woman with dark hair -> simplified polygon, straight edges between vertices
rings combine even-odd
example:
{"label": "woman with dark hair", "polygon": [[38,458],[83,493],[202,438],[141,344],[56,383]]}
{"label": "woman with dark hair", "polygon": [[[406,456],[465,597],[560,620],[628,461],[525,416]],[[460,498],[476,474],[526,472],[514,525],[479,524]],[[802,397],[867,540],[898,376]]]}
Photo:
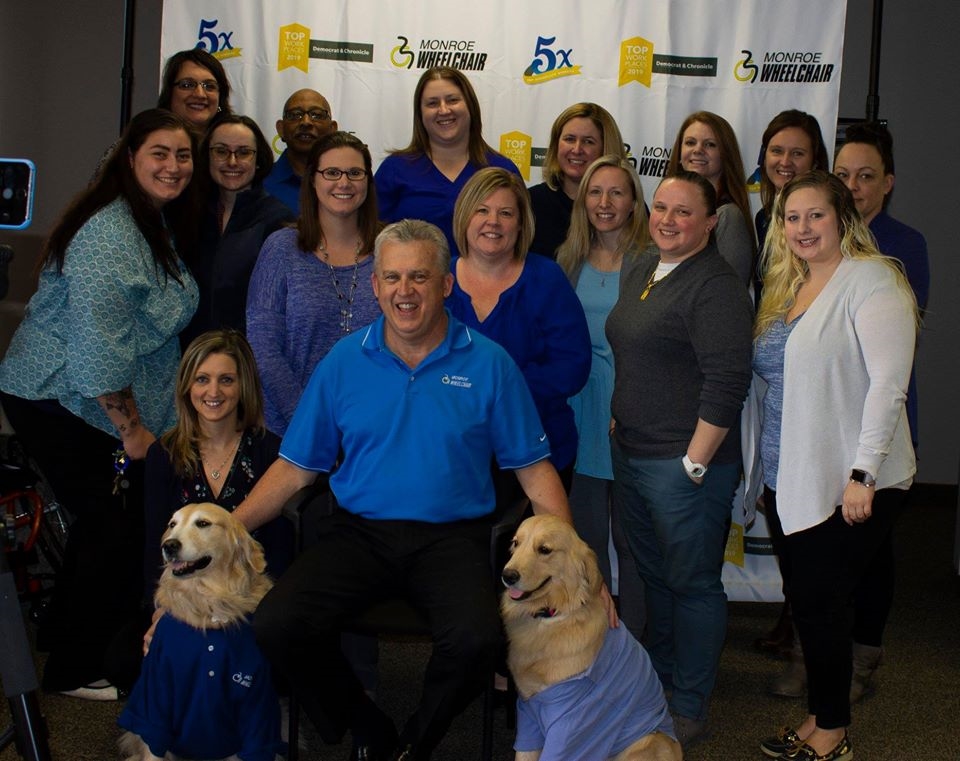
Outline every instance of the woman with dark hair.
{"label": "woman with dark hair", "polygon": [[626,160],[626,151],[620,131],[613,117],[607,110],[595,103],[581,102],[572,105],[562,111],[552,125],[548,147],[542,170],[544,181],[529,189],[536,226],[535,234],[531,244],[531,251],[555,259],[559,247],[567,236],[574,202],[577,196],[581,180],[588,166],[601,155],[612,155]]}
{"label": "woman with dark hair", "polygon": [[263,190],[263,181],[273,166],[273,153],[268,142],[255,122],[247,116],[224,114],[216,118],[200,145],[199,177],[203,179],[207,197],[205,213],[201,221],[199,246],[196,256],[187,262],[200,288],[200,303],[194,318],[181,336],[181,342],[184,347],[196,336],[208,330],[227,327],[245,331],[245,313],[248,285],[262,245],[268,236],[286,224],[295,221],[295,215],[281,202]]}
{"label": "woman with dark hair", "polygon": [[338,339],[369,324],[381,313],[370,282],[373,265],[372,248],[380,226],[377,215],[377,195],[371,179],[372,162],[368,147],[352,134],[338,131],[319,137],[311,151],[301,187],[300,216],[296,228],[283,228],[267,238],[254,269],[247,298],[247,334],[254,351],[264,387],[266,428],[282,436],[315,367]]}
{"label": "woman with dark hair", "polygon": [[838,177],[814,170],[793,179],[782,188],[776,200],[764,254],[764,289],[754,328],[753,386],[744,414],[745,437],[756,456],[745,461],[746,506],[753,506],[761,483],[767,517],[793,607],[808,679],[807,715],[797,724],[760,743],[767,757],[807,761],[840,761],[854,757],[847,730],[851,722],[850,699],[852,667],[853,603],[864,583],[871,583],[883,561],[883,550],[917,468],[904,404],[919,323],[915,298],[898,262],[879,253],[849,191]]}
{"label": "woman with dark hair", "polygon": [[675,174],[681,169],[703,175],[714,185],[718,199],[718,221],[714,233],[719,252],[731,265],[748,288],[752,285],[756,264],[756,243],[750,223],[751,213],[744,177],[744,170],[737,138],[731,126],[723,117],[709,111],[698,111],[688,116],[679,129],[666,170],[666,177]]}
{"label": "woman with dark hair", "polygon": [[830,165],[828,154],[817,119],[810,114],[794,109],[782,112],[773,118],[763,133],[760,154],[760,182],[762,207],[756,214],[755,223],[759,248],[763,249],[767,228],[777,193],[790,179],[811,169],[828,170]]}
{"label": "woman with dark hair", "polygon": [[453,219],[454,233],[461,255],[450,263],[455,282],[446,303],[454,317],[503,346],[522,370],[550,443],[551,459],[569,493],[577,449],[577,432],[568,398],[579,392],[587,381],[591,359],[590,335],[582,307],[560,266],[545,257],[528,253],[534,227],[528,192],[520,176],[502,168],[488,167],[477,172],[465,185],[457,200]]}
{"label": "woman with dark hair", "polygon": [[226,73],[220,61],[205,50],[194,48],[176,53],[167,60],[161,78],[161,91],[158,98],[158,107],[170,110],[183,118],[199,136],[219,113],[231,114],[229,101],[230,87]]}
{"label": "woman with dark hair", "polygon": [[447,67],[435,67],[424,72],[417,83],[413,99],[413,133],[409,146],[391,153],[375,172],[380,218],[386,223],[406,218],[424,219],[438,226],[446,234],[453,256],[457,253],[452,227],[454,204],[464,185],[479,169],[489,166],[500,167],[520,175],[516,165],[491,147],[483,138],[480,105],[472,85],[461,71]]}
{"label": "woman with dark hair", "polygon": [[0,366],[3,407],[29,454],[35,458],[58,498],[73,518],[64,566],[57,579],[50,620],[40,633],[41,646],[51,649],[44,671],[43,688],[89,697],[117,697],[114,687],[101,684],[104,654],[109,641],[136,608],[142,587],[143,459],[156,434],[173,424],[172,393],[180,351],[177,337],[196,309],[198,288],[177,253],[192,228],[182,214],[195,204],[183,203],[193,173],[194,155],[191,133],[183,120],[166,110],[154,109],[135,115],[98,179],[78,196],[56,224],[43,250],[38,288]]}
{"label": "woman with dark hair", "polygon": [[612,432],[613,500],[629,546],[645,584],[647,615],[645,643],[669,697],[677,739],[686,747],[706,737],[709,706],[726,632],[727,606],[721,574],[734,494],[741,474],[739,415],[750,381],[752,307],[747,291],[717,250],[712,232],[717,223],[715,188],[704,176],[684,171],[661,181],[652,200],[649,227],[655,245],[622,280],[619,298],[605,325],[614,358],[615,380],[611,408],[614,423]]}

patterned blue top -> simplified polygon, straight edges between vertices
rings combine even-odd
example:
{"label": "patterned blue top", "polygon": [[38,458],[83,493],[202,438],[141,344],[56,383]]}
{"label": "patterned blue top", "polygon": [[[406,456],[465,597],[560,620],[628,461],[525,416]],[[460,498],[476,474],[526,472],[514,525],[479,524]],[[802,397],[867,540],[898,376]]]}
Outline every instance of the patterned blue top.
{"label": "patterned blue top", "polygon": [[780,445],[784,384],[784,359],[786,342],[803,315],[802,314],[788,324],[782,319],[777,320],[755,341],[753,364],[754,371],[769,385],[763,402],[763,424],[761,433],[760,450],[764,484],[772,490],[776,491]]}
{"label": "patterned blue top", "polygon": [[156,435],[175,424],[173,400],[176,373],[180,357],[178,334],[191,319],[198,302],[197,285],[184,266],[180,265],[182,285],[167,276],[155,263],[147,241],[138,229],[125,199],[118,198],[92,215],[67,246],[62,275],[52,265],[41,273],[39,286],[0,366],[0,390],[31,401],[54,399],[89,424],[115,437],[116,431],[96,397],[131,387],[143,424]]}

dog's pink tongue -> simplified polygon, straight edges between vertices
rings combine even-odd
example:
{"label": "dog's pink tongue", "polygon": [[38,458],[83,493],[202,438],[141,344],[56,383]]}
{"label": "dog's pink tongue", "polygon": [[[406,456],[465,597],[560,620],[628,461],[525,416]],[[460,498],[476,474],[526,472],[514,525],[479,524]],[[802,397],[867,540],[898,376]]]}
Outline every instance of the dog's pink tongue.
{"label": "dog's pink tongue", "polygon": [[512,599],[517,600],[521,598],[524,594],[523,590],[512,588],[508,588],[508,594]]}

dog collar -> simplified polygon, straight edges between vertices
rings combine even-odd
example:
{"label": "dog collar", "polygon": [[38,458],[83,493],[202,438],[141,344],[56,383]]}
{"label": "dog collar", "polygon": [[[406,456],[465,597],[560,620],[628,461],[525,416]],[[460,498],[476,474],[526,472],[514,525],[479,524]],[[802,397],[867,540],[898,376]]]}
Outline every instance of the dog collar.
{"label": "dog collar", "polygon": [[535,612],[533,615],[534,618],[551,618],[556,616],[557,612],[556,608],[543,607]]}

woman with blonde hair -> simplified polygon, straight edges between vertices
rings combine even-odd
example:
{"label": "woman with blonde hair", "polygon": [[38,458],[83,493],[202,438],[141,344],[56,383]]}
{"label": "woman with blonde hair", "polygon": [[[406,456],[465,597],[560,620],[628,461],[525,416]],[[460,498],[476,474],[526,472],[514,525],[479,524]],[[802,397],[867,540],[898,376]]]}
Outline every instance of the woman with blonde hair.
{"label": "woman with blonde hair", "polygon": [[916,468],[904,403],[912,363],[918,323],[916,301],[900,266],[879,252],[843,181],[820,170],[800,175],[784,185],[775,202],[764,255],[764,288],[754,332],[754,379],[744,418],[745,439],[758,454],[746,463],[746,506],[755,504],[761,482],[767,518],[793,608],[808,678],[808,712],[799,724],[761,742],[761,750],[771,758],[844,761],[854,755],[847,731],[850,721],[852,602],[860,585],[872,575]]}
{"label": "woman with blonde hair", "polygon": [[457,200],[453,220],[455,238],[461,254],[450,263],[456,281],[446,303],[453,316],[504,347],[523,372],[550,443],[552,461],[569,492],[577,446],[577,433],[568,399],[580,391],[588,378],[590,362],[590,337],[583,309],[563,272],[555,262],[528,252],[534,229],[528,193],[520,176],[503,169],[491,167],[479,171],[467,182]]}
{"label": "woman with blonde hair", "polygon": [[641,634],[645,617],[643,610],[643,587],[628,547],[620,535],[618,517],[612,515],[611,504],[613,474],[610,453],[610,405],[614,383],[613,355],[604,331],[606,320],[618,297],[620,280],[651,242],[642,188],[639,178],[629,161],[615,155],[605,155],[593,162],[584,173],[573,209],[567,238],[559,248],[557,261],[569,278],[586,314],[592,349],[590,375],[584,388],[569,400],[579,437],[570,500],[571,511],[577,531],[594,551],[608,587],[613,588],[609,545],[612,523],[614,543],[619,564],[618,580],[621,615],[634,634]]}
{"label": "woman with blonde hair", "polygon": [[751,213],[746,187],[740,149],[733,129],[723,117],[709,111],[698,111],[688,116],[680,126],[666,170],[666,176],[671,176],[681,169],[694,172],[707,178],[716,188],[718,199],[718,222],[714,232],[719,252],[731,265],[748,288],[752,284],[756,261],[756,243],[750,223]]}
{"label": "woman with blonde hair", "polygon": [[620,131],[613,117],[607,110],[595,103],[583,102],[571,105],[559,114],[551,128],[549,144],[542,169],[544,181],[529,190],[536,224],[536,231],[530,250],[554,259],[567,234],[574,202],[577,196],[581,180],[587,168],[594,160],[603,155],[612,155],[625,159],[626,151]]}
{"label": "woman with blonde hair", "polygon": [[408,218],[424,219],[438,226],[446,234],[453,256],[457,253],[451,224],[456,198],[470,178],[479,170],[489,166],[502,168],[519,175],[516,165],[489,145],[482,136],[482,121],[479,101],[469,79],[460,70],[441,66],[426,70],[419,79],[413,95],[413,127],[411,141],[405,148],[394,151],[380,165],[375,175],[380,217],[386,224]]}

